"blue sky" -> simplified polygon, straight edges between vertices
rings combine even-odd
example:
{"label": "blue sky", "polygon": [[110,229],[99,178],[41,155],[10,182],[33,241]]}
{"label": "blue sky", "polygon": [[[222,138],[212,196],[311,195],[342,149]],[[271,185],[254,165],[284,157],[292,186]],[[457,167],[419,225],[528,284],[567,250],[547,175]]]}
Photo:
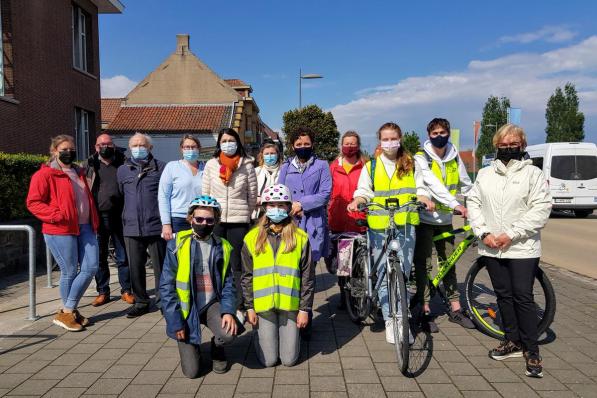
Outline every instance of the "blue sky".
{"label": "blue sky", "polygon": [[298,73],[320,73],[324,79],[303,82],[303,105],[313,103],[333,112],[340,130],[355,129],[361,133],[367,146],[373,146],[375,130],[386,121],[397,121],[404,130],[414,130],[423,135],[427,121],[436,116],[448,118],[463,134],[462,147],[472,147],[472,121],[480,120],[483,104],[489,95],[507,95],[514,105],[522,108],[522,122],[532,143],[544,142],[545,104],[555,87],[571,81],[577,85],[585,118],[585,141],[597,142],[597,26],[594,20],[597,15],[597,1],[496,2],[444,1],[395,2],[391,1],[189,1],[122,0],[126,7],[122,15],[100,15],[100,33],[102,88],[104,96],[122,96],[174,51],[176,33],[190,33],[191,50],[223,78],[239,78],[251,84],[264,121],[274,129],[281,129],[283,112],[298,106]]}

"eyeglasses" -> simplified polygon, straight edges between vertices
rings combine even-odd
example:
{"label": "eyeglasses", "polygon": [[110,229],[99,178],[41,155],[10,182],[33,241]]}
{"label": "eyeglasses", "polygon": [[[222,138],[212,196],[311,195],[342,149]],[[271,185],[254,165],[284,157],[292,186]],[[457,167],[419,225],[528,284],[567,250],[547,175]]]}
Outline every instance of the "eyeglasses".
{"label": "eyeglasses", "polygon": [[497,148],[505,149],[506,148],[513,148],[520,147],[523,145],[519,142],[514,142],[510,143],[499,143],[497,144]]}
{"label": "eyeglasses", "polygon": [[444,137],[449,135],[449,132],[445,130],[442,130],[438,131],[432,131],[429,133],[430,137],[432,137],[434,138],[441,135],[442,136]]}
{"label": "eyeglasses", "polygon": [[202,224],[204,223],[208,225],[214,225],[215,223],[215,218],[211,217],[193,217],[194,221],[198,224]]}

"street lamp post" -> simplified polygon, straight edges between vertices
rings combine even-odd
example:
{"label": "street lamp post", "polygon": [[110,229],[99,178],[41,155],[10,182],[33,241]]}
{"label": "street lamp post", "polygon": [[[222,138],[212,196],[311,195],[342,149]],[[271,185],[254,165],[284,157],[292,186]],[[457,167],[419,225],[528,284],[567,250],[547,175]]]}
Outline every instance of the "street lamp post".
{"label": "street lamp post", "polygon": [[323,76],[318,74],[307,74],[303,75],[302,73],[302,69],[299,69],[299,109],[302,109],[302,80],[305,79],[318,79],[323,78]]}

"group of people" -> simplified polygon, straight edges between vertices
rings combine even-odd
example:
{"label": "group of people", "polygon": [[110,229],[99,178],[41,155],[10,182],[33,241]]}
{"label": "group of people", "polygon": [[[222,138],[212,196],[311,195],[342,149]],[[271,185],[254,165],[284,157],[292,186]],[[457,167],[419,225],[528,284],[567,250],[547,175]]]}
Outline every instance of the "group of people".
{"label": "group of people", "polygon": [[[44,238],[61,270],[60,291],[63,305],[52,322],[70,331],[80,331],[90,322],[76,309],[83,294],[95,276],[98,294],[92,304],[97,307],[110,301],[108,258],[108,241],[113,243],[122,299],[131,305],[126,314],[131,319],[148,313],[152,307],[146,284],[145,268],[149,252],[155,278],[154,304],[166,318],[168,336],[177,339],[183,373],[190,378],[200,375],[201,323],[212,331],[211,353],[214,372],[225,372],[228,367],[224,349],[249,323],[256,330],[255,349],[263,366],[293,365],[298,361],[301,337],[309,339],[315,283],[315,265],[323,257],[328,265],[336,252],[329,234],[346,232],[367,233],[374,260],[386,256],[382,249],[389,216],[382,211],[359,213],[359,204],[395,198],[402,204],[415,198],[426,205],[426,211],[404,210],[394,216],[399,227],[400,258],[405,276],[410,276],[413,265],[419,299],[423,306],[423,328],[432,333],[439,331],[431,316],[427,274],[432,264],[433,245],[440,259],[450,256],[454,240],[433,242],[432,236],[452,229],[453,211],[469,218],[475,234],[480,237],[480,260],[486,263],[497,296],[506,339],[488,354],[497,360],[525,355],[527,376],[542,377],[542,363],[537,344],[537,325],[532,290],[540,255],[540,231],[549,217],[551,200],[542,172],[525,159],[526,136],[519,126],[505,124],[495,135],[496,161],[482,170],[473,185],[455,147],[449,142],[450,126],[448,120],[435,118],[427,125],[428,139],[414,157],[401,145],[402,131],[396,123],[384,123],[377,132],[378,148],[372,160],[363,155],[359,133],[348,131],[340,139],[340,156],[330,163],[315,156],[317,133],[305,126],[288,133],[293,155],[284,159],[281,147],[272,141],[265,141],[256,160],[248,156],[235,129],[223,129],[219,132],[213,157],[202,167],[199,162],[200,140],[188,134],[180,142],[181,159],[166,164],[152,156],[152,137],[137,132],[129,140],[130,158],[123,157],[108,134],[98,136],[94,155],[77,167],[73,137],[61,134],[52,140],[50,161],[33,175],[26,203],[30,211],[42,221]],[[466,328],[475,327],[460,306],[456,273],[454,268],[443,280],[451,307],[448,319]],[[378,292],[388,343],[395,343],[389,312],[387,286],[384,282]],[[459,189],[468,199],[467,208],[455,198]]]}

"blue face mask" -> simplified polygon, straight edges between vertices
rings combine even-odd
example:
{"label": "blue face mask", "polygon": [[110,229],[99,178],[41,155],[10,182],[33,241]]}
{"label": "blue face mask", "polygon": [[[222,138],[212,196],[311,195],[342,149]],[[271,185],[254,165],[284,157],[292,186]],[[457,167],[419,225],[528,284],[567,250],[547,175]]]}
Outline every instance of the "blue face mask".
{"label": "blue face mask", "polygon": [[267,208],[266,212],[266,216],[275,224],[279,223],[284,220],[288,217],[288,211],[282,208]]}
{"label": "blue face mask", "polygon": [[234,156],[236,154],[237,150],[237,143],[235,142],[224,142],[220,144],[221,151],[226,155],[230,156]]}
{"label": "blue face mask", "polygon": [[131,154],[134,159],[138,160],[142,160],[147,158],[149,154],[149,152],[147,148],[140,146],[136,147],[131,148]]}
{"label": "blue face mask", "polygon": [[196,150],[192,150],[194,149],[190,150],[183,150],[183,159],[189,161],[197,161],[199,157],[199,152]]}
{"label": "blue face mask", "polygon": [[265,154],[263,155],[264,163],[268,166],[273,166],[277,163],[278,157],[278,155],[276,154]]}

